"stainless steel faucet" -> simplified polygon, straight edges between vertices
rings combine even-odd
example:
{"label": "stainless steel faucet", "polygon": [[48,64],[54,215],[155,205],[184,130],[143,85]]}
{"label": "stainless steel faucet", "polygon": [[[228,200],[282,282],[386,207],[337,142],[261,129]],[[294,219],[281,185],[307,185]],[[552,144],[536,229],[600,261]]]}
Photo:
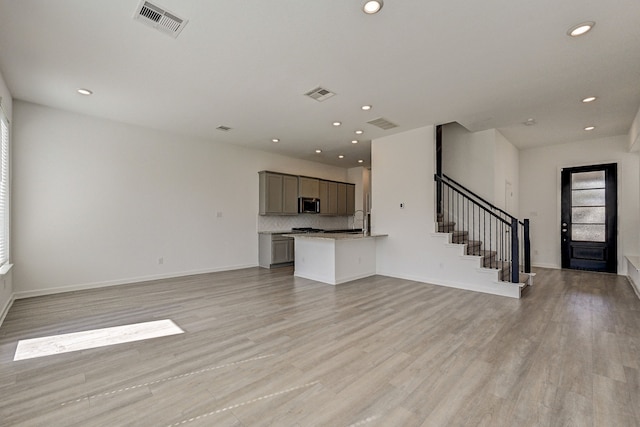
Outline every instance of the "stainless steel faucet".
{"label": "stainless steel faucet", "polygon": [[359,209],[354,212],[352,222],[352,229],[355,229],[356,215],[359,212],[363,213],[362,214],[362,220],[361,218],[362,224],[362,226],[363,232],[365,227],[364,225],[366,213],[362,210]]}

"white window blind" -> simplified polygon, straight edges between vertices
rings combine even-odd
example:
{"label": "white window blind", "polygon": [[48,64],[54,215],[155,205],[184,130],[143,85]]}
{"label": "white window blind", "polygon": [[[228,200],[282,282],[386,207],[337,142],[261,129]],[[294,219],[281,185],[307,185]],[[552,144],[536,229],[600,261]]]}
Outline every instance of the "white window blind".
{"label": "white window blind", "polygon": [[0,162],[0,266],[8,262],[9,258],[9,168],[9,127],[7,119],[2,110],[0,110],[0,129],[1,133]]}

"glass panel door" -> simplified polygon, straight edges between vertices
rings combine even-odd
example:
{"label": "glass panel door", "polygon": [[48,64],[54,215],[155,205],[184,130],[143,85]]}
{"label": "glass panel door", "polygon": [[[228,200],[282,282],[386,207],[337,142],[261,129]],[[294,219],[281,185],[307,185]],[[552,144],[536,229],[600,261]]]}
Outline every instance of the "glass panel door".
{"label": "glass panel door", "polygon": [[571,221],[572,225],[571,230],[571,240],[579,241],[605,242],[605,215],[606,197],[605,174],[604,170],[600,171],[582,172],[576,172],[571,174]]}
{"label": "glass panel door", "polygon": [[567,268],[609,272],[617,272],[617,164],[607,164],[570,168],[566,168],[562,170],[561,248],[562,252],[562,267]]}

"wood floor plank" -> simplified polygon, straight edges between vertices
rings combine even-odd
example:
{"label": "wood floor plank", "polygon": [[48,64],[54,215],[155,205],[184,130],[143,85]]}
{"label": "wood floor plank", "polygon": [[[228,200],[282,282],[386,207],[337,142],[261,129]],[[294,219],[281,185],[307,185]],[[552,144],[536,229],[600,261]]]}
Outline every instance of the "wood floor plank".
{"label": "wood floor plank", "polygon": [[[10,426],[136,426],[143,425],[178,426],[420,426],[463,425],[486,426],[635,426],[640,425],[640,302],[626,279],[615,275],[537,268],[536,284],[522,301],[380,276],[334,286],[294,277],[291,269],[247,269],[16,300],[0,329],[0,424]],[[178,335],[13,362],[18,340],[163,319],[171,319],[186,332]]]}

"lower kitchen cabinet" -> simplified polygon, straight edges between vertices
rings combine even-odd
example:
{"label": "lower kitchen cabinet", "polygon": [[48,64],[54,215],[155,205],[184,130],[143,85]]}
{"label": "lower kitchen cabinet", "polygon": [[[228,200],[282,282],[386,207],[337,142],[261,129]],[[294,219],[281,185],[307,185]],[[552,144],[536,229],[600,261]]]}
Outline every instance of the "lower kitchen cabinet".
{"label": "lower kitchen cabinet", "polygon": [[270,268],[293,264],[295,252],[294,245],[294,239],[291,237],[286,237],[281,234],[275,233],[259,233],[259,267]]}

